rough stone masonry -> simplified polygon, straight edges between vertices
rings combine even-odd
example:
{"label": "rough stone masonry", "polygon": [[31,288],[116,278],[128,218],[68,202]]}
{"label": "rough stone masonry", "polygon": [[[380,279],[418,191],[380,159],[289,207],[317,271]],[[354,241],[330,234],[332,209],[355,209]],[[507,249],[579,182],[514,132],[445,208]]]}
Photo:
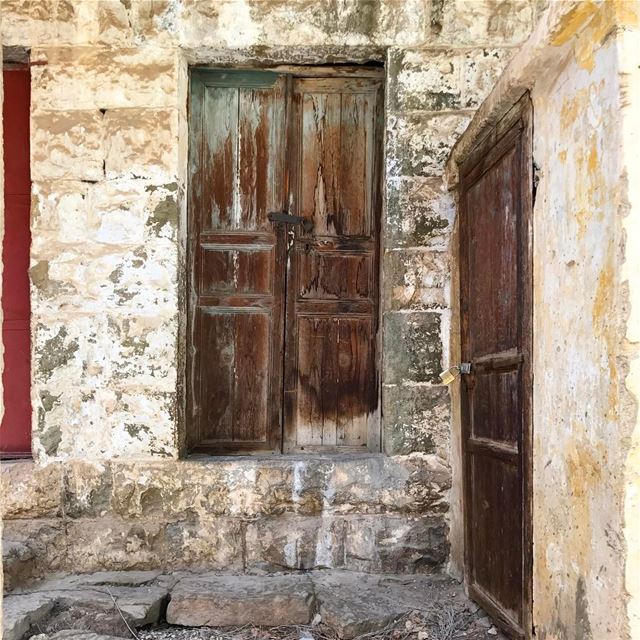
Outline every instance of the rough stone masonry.
{"label": "rough stone masonry", "polygon": [[[448,560],[448,493],[450,486],[450,398],[437,379],[449,346],[449,238],[454,208],[442,182],[443,165],[454,143],[520,43],[528,36],[543,3],[532,0],[227,0],[3,0],[2,40],[5,47],[29,49],[32,66],[32,246],[31,250],[33,446],[35,465],[18,461],[3,467],[5,538],[10,560],[26,575],[64,567],[79,570],[192,566],[233,569],[343,567],[369,571],[413,572],[435,570]],[[195,64],[250,66],[381,61],[386,67],[386,126],[383,228],[383,456],[185,460],[183,411],[185,244],[188,68]]]}

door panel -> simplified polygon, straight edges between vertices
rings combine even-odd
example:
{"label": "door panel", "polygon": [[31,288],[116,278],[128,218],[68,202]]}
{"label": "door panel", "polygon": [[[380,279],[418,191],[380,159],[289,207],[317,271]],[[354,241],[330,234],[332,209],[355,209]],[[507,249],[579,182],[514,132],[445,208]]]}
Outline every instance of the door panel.
{"label": "door panel", "polygon": [[289,203],[291,213],[313,221],[312,231],[295,228],[287,277],[287,324],[285,367],[285,450],[311,451],[317,448],[345,450],[379,450],[378,380],[377,369],[378,295],[378,266],[379,156],[381,112],[381,82],[375,79],[354,78],[310,79],[293,80],[291,137],[292,151]]}
{"label": "door panel", "polygon": [[269,72],[217,72],[193,71],[192,79],[190,159],[191,175],[189,246],[192,267],[190,286],[189,416],[188,443],[191,450],[228,451],[279,450],[281,436],[283,272],[285,248],[284,233],[268,220],[268,212],[284,208],[285,78]]}
{"label": "door panel", "polygon": [[531,270],[530,266],[531,154],[531,113],[528,98],[524,98],[516,108],[492,131],[483,144],[461,167],[460,197],[462,349],[462,359],[472,363],[471,375],[463,376],[462,388],[466,563],[469,591],[511,636],[529,638],[531,627],[530,443],[531,439]]}
{"label": "door panel", "polygon": [[[381,120],[382,84],[380,78],[364,77],[303,78],[269,72],[195,70],[192,74],[191,98],[189,242],[190,272],[188,379],[188,447],[193,451],[224,452],[331,449],[380,450],[377,362]],[[296,223],[301,219],[312,222],[313,228]]]}
{"label": "door panel", "polygon": [[30,256],[30,71],[28,67],[3,70],[4,90],[3,117],[4,145],[4,197],[5,209],[3,247],[2,251],[3,273],[2,307],[3,311],[2,334],[4,349],[3,387],[4,411],[0,428],[0,456],[5,457],[22,457],[31,455],[31,427],[32,411],[30,397],[31,374],[30,369],[30,289],[28,272]]}

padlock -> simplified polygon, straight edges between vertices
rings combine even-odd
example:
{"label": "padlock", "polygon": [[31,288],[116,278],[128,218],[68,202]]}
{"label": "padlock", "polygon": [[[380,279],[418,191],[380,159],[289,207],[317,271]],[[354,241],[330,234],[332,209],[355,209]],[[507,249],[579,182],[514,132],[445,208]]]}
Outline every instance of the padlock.
{"label": "padlock", "polygon": [[464,374],[471,374],[471,362],[464,362],[466,363],[461,363],[443,371],[439,375],[440,378],[443,384],[448,385],[452,383],[459,375]]}
{"label": "padlock", "polygon": [[460,374],[460,370],[458,366],[454,366],[441,372],[439,376],[443,384],[448,385],[452,383]]}

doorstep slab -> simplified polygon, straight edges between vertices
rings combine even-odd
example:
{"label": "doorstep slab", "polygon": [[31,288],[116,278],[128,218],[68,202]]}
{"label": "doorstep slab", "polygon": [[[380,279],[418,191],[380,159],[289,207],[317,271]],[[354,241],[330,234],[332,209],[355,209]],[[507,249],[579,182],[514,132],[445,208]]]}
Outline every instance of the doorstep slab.
{"label": "doorstep slab", "polygon": [[238,626],[249,624],[268,627],[284,625],[309,624],[315,610],[315,597],[311,580],[305,574],[265,575],[234,575],[204,574],[181,579],[173,590],[167,612],[167,623],[176,625],[197,627],[204,626]]}

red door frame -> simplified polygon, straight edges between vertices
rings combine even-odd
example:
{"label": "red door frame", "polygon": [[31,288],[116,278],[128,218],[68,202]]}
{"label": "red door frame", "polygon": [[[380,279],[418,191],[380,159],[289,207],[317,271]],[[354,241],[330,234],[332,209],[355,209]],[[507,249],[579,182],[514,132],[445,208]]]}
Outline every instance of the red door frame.
{"label": "red door frame", "polygon": [[3,68],[4,94],[3,115],[4,185],[4,212],[5,222],[2,249],[3,272],[2,279],[2,336],[4,348],[4,367],[2,376],[4,408],[3,418],[0,427],[0,458],[31,457],[30,343],[30,299],[29,295],[30,225],[30,70],[28,65],[10,65]]}

